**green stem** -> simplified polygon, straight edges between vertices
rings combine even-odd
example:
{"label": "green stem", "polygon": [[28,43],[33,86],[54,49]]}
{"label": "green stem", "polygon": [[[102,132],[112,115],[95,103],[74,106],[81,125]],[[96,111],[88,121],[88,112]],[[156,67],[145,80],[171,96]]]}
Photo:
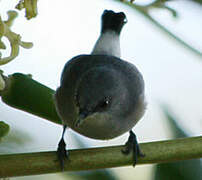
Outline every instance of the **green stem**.
{"label": "green stem", "polygon": [[201,58],[202,56],[202,52],[201,52],[193,47],[191,46],[187,43],[177,36],[175,35],[162,25],[150,16],[147,14],[142,14],[148,19],[161,30],[165,33],[170,37],[180,44],[181,45],[185,47],[185,48]]}
{"label": "green stem", "polygon": [[55,107],[54,100],[54,95],[55,91],[47,87],[32,79],[29,75],[25,75],[20,73],[16,73],[12,75],[11,75],[7,78],[3,77],[6,81],[6,86],[4,90],[0,91],[0,95],[2,99],[3,102],[10,106],[30,113],[46,119],[52,122],[56,123],[61,124],[61,121],[57,114]]}
{"label": "green stem", "polygon": [[[185,160],[197,158],[202,158],[202,136],[198,137],[194,137],[163,141],[144,143],[140,144],[141,149],[145,156],[146,157],[140,157],[137,164],[145,164],[158,163],[173,162],[181,160]],[[132,165],[133,158],[132,154],[124,155],[121,151],[125,146],[113,146],[111,147],[106,147],[86,149],[74,150],[69,150],[69,160],[65,160],[65,171],[71,171],[92,170],[96,169],[117,167],[124,166]],[[57,157],[56,152],[40,152],[36,153],[13,154],[7,155],[0,155],[0,177],[9,177],[31,175],[51,173],[61,172],[60,166]]]}
{"label": "green stem", "polygon": [[[202,52],[201,52],[193,47],[191,46],[180,38],[174,34],[165,27],[162,25],[157,21],[149,15],[148,11],[148,7],[146,6],[141,6],[133,4],[127,1],[123,1],[125,2],[121,2],[128,6],[133,8],[134,9],[138,12],[142,14],[145,18],[151,22],[163,32],[167,35],[173,39],[188,50],[190,51],[201,58],[202,56]],[[116,0],[114,1],[118,1],[120,0]]]}

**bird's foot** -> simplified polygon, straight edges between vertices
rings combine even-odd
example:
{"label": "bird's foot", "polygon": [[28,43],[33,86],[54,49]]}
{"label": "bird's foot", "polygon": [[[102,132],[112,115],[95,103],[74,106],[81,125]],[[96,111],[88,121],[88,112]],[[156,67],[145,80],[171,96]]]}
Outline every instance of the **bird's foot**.
{"label": "bird's foot", "polygon": [[63,172],[64,170],[64,162],[66,158],[67,160],[69,156],[68,155],[68,151],[66,151],[66,145],[63,138],[62,138],[59,143],[58,146],[57,153],[58,159],[60,163],[60,165],[62,169]]}
{"label": "bird's foot", "polygon": [[141,151],[139,145],[137,141],[136,136],[133,132],[132,130],[128,133],[130,133],[130,135],[128,139],[128,140],[125,145],[126,145],[126,148],[122,150],[122,153],[128,155],[132,150],[133,156],[133,166],[135,166],[139,157],[143,157],[145,156]]}

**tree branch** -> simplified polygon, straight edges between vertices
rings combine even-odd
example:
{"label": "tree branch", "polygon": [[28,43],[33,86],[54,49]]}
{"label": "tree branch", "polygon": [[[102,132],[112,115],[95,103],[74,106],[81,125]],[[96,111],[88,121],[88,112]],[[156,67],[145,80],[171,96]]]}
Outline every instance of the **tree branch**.
{"label": "tree branch", "polygon": [[5,81],[5,88],[2,90],[0,90],[0,95],[3,102],[10,106],[24,111],[35,115],[48,120],[55,123],[62,124],[62,123],[56,112],[54,100],[54,95],[55,91],[40,83],[32,79],[30,75],[27,75],[19,73],[14,73],[14,74],[7,76],[9,77],[3,76],[3,77]]}
{"label": "tree branch", "polygon": [[[202,157],[202,136],[197,137],[185,138],[171,140],[154,142],[144,143],[140,144],[141,149],[145,156],[138,159],[138,164],[144,164],[159,163],[172,162],[181,160],[185,160]],[[14,154],[8,155],[0,155],[0,177],[7,177],[20,176],[41,174],[61,172],[60,166],[56,156],[56,152],[41,152],[37,153]],[[114,146],[110,147],[106,147],[86,149],[74,150],[69,150],[70,159],[65,161],[65,171],[72,171],[91,170],[103,168],[108,168],[132,165],[132,154],[127,156],[121,153],[121,151],[125,146]]]}
{"label": "tree branch", "polygon": [[[149,13],[148,9],[150,6],[139,5],[133,4],[129,1],[121,1],[121,3],[126,5],[132,8],[141,14],[148,20],[163,32],[171,38],[177,42],[185,48],[196,55],[200,58],[202,57],[202,52],[199,50],[195,48],[187,43],[182,39],[170,31],[164,26],[152,17]],[[166,6],[163,6],[167,9],[170,9]],[[120,2],[120,0],[113,0],[116,1]],[[175,14],[174,10],[173,13]]]}

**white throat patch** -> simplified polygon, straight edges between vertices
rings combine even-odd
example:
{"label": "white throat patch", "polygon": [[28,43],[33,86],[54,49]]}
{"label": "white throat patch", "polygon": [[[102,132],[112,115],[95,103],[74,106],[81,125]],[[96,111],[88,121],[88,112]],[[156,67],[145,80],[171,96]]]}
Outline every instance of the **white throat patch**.
{"label": "white throat patch", "polygon": [[119,35],[112,31],[108,31],[104,33],[100,35],[100,36],[95,45],[91,54],[99,54],[112,55],[118,57],[122,56],[121,55],[120,50],[120,42]]}

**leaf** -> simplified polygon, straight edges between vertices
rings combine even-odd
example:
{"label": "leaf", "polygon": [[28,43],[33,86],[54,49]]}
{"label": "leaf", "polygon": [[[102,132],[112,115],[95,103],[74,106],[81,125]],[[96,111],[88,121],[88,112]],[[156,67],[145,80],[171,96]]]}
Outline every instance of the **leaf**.
{"label": "leaf", "polygon": [[0,121],[0,138],[1,138],[6,135],[8,134],[10,128],[9,125],[2,121]]}
{"label": "leaf", "polygon": [[[201,172],[202,167],[201,163],[199,159],[195,159],[193,160],[181,161],[174,163],[160,164],[156,165],[154,171],[154,175],[153,179],[156,180],[188,180],[192,179],[193,180],[197,180],[202,179],[202,170]],[[168,121],[170,128],[171,131],[175,139],[176,138],[186,137],[189,135],[179,126],[178,121],[178,119],[173,115],[167,106],[163,105],[161,107]]]}
{"label": "leaf", "polygon": [[175,116],[169,109],[166,105],[161,105],[161,107],[163,111],[164,115],[165,115],[168,122],[169,127],[170,125],[170,129],[171,131],[173,136],[175,136],[172,138],[179,138],[188,137],[188,134],[179,126],[177,117],[175,117]]}
{"label": "leaf", "polygon": [[86,171],[74,173],[68,173],[68,176],[71,176],[72,180],[73,179],[79,180],[77,179],[86,180],[96,180],[94,179],[99,180],[115,180],[117,179],[112,172],[113,171],[107,170],[95,170],[93,171]]}

